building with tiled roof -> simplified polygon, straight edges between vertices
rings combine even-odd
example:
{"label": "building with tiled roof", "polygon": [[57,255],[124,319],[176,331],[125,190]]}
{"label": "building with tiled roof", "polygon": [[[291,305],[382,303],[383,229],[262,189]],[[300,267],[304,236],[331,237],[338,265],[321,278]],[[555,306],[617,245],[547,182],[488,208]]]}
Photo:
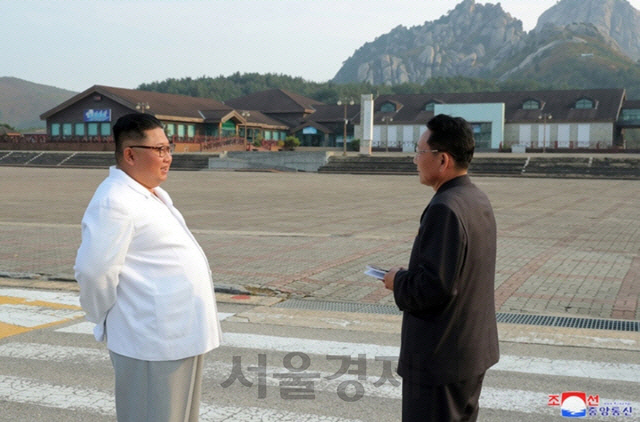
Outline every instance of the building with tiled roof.
{"label": "building with tiled roof", "polygon": [[[275,142],[286,139],[290,126],[282,121],[261,112],[259,108],[268,96],[256,96],[253,102],[247,100],[241,110],[213,99],[95,85],[52,109],[45,112],[39,117],[47,122],[47,132],[52,140],[109,140],[111,135],[111,126],[120,116],[136,111],[150,113],[163,122],[167,136],[175,142],[210,142],[210,139],[233,138],[244,139],[248,144],[257,139]],[[282,103],[271,102],[278,107],[274,115],[288,117],[306,115],[314,111],[309,105],[318,102],[296,95],[282,91]]]}
{"label": "building with tiled roof", "polygon": [[[625,89],[589,89],[585,90],[562,90],[456,93],[389,95],[377,96],[373,106],[373,130],[372,148],[390,147],[395,150],[411,151],[429,119],[440,112],[466,118],[473,126],[478,150],[493,150],[510,148],[515,145],[527,148],[582,148],[586,149],[609,148],[620,148],[624,146],[623,124],[619,124],[626,99]],[[358,116],[355,123],[355,138],[363,136],[362,125]],[[635,120],[627,119],[627,127],[638,127],[640,112]],[[627,116],[640,107],[628,108]]]}
{"label": "building with tiled roof", "polygon": [[168,137],[187,138],[214,136],[230,136],[236,134],[235,129],[238,124],[245,124],[245,119],[232,108],[218,101],[211,99],[95,85],[43,114],[39,117],[47,121],[47,133],[53,138],[84,138],[107,137],[111,135],[111,124],[124,114],[138,111],[152,114],[164,123]]}
{"label": "building with tiled roof", "polygon": [[[236,138],[250,144],[256,141],[264,141],[273,145],[291,135],[301,140],[301,146],[334,149],[342,148],[346,132],[347,145],[355,139],[362,140],[365,149],[412,152],[428,120],[437,114],[444,113],[464,117],[472,124],[478,150],[539,149],[621,149],[625,146],[624,129],[640,127],[640,101],[626,101],[625,89],[551,90],[532,91],[382,95],[374,98],[372,112],[363,114],[361,104],[348,105],[326,104],[280,89],[267,90],[222,102],[211,99],[109,87],[96,85],[43,114],[41,118],[47,120],[47,133],[53,140],[110,137],[112,124],[122,115],[136,111],[151,113],[164,123],[168,135],[176,142],[207,142],[211,138]],[[364,125],[371,125],[371,140],[364,139]],[[361,122],[362,116],[370,116],[370,122]]]}
{"label": "building with tiled roof", "polygon": [[352,105],[324,105],[315,105],[315,112],[302,119],[300,123],[291,129],[292,134],[301,140],[301,145],[319,147],[342,147],[346,128],[346,138],[348,144],[353,138],[353,122],[360,112],[360,105],[355,103]]}

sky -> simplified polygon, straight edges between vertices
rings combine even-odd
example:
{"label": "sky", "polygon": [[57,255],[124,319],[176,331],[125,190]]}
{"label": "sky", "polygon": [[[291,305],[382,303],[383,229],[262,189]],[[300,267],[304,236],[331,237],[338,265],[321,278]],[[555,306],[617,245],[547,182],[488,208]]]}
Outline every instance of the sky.
{"label": "sky", "polygon": [[[360,47],[398,26],[412,27],[436,20],[449,12],[463,0],[0,0],[0,76],[8,76],[79,92],[97,84],[132,89],[141,84],[174,79],[227,76],[236,73],[282,74],[317,82],[326,82],[333,78],[344,62]],[[523,30],[528,31],[534,28],[540,15],[555,4],[558,0],[476,0],[477,4],[500,4],[507,13],[523,22]],[[636,9],[640,9],[640,0],[628,0]]]}

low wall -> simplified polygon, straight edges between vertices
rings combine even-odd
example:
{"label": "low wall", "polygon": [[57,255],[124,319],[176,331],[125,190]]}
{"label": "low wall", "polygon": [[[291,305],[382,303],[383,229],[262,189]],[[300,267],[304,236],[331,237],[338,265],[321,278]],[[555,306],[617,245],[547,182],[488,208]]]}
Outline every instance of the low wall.
{"label": "low wall", "polygon": [[114,151],[114,144],[106,142],[88,142],[84,143],[80,142],[9,142],[0,142],[0,151],[67,151],[71,152],[78,151],[99,152],[108,151]]}
{"label": "low wall", "polygon": [[293,171],[316,172],[319,168],[327,163],[329,158],[334,153],[325,151],[311,152],[286,151],[270,152],[262,152],[258,151],[250,152],[233,152],[222,153],[219,157],[211,157],[209,160],[209,169],[271,169],[285,171]]}

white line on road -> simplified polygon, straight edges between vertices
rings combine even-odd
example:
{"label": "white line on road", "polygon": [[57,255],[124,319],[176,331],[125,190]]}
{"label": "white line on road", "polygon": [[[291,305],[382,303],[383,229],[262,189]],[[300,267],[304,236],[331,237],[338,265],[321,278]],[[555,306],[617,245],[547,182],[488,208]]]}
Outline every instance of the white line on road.
{"label": "white line on road", "polygon": [[[90,411],[111,414],[113,395],[92,390],[80,390],[69,387],[52,386],[32,380],[20,378],[0,376],[0,399],[26,403],[41,404],[49,407]],[[0,357],[19,359],[29,359],[52,362],[73,361],[85,361],[93,365],[98,361],[109,362],[107,350],[33,343],[0,344]],[[558,409],[547,406],[549,392],[543,392],[496,388],[484,386],[480,401],[482,408],[520,412],[531,414],[554,414]],[[362,379],[355,375],[346,374],[334,379],[335,373],[319,372],[314,378],[314,393],[319,392],[337,395],[339,391],[345,392],[345,387],[340,385],[346,382],[352,387],[356,382],[361,385],[365,396],[397,400],[401,398],[401,388],[388,381],[381,385],[376,385],[380,380],[380,376],[368,376]],[[244,409],[227,407],[222,409],[214,405],[203,405],[201,414],[209,416],[202,421],[224,421],[221,415],[237,418],[232,420],[242,420],[241,415],[246,414],[255,416],[255,412],[278,412],[273,410],[256,408]],[[220,383],[228,379],[234,370],[232,364],[208,359],[205,366],[205,378]],[[265,373],[264,382],[266,386],[281,387],[282,380],[272,375],[285,373],[282,368],[269,366],[264,368]],[[243,370],[243,376],[254,386],[260,382],[255,371]],[[316,415],[296,415],[296,421],[315,421]],[[628,404],[634,408],[640,408],[640,403],[634,402]],[[353,397],[353,390],[348,390],[348,396]],[[245,368],[255,363],[245,362]],[[601,402],[613,401],[602,397]],[[93,402],[98,403],[93,410]],[[74,400],[68,400],[73,395]],[[340,419],[325,419],[338,421]]]}
{"label": "white line on road", "polygon": [[[592,379],[632,382],[636,383],[640,382],[640,365],[632,364],[553,359],[538,357],[502,355],[499,362],[489,370],[494,371],[503,371],[555,376],[578,377]],[[228,347],[286,352],[297,351],[310,354],[323,355],[351,355],[364,354],[370,359],[377,357],[389,356],[398,357],[400,347],[369,344],[271,336],[243,333],[234,333],[224,332],[223,337],[223,346]],[[82,332],[86,334],[92,334],[90,326],[85,324],[83,330],[76,330],[76,324],[56,330],[62,332]]]}
{"label": "white line on road", "polygon": [[65,305],[80,306],[79,297],[78,292],[48,291],[30,289],[1,288],[0,286],[0,296],[6,296],[24,299],[28,301],[40,301],[60,304]]}
{"label": "white line on road", "polygon": [[4,304],[0,306],[0,322],[13,325],[30,328],[65,320],[79,318],[84,316],[84,312],[78,310],[64,309],[55,309],[44,306],[36,306],[21,304]]}
{"label": "white line on road", "polygon": [[377,357],[390,356],[397,357],[399,354],[399,348],[395,346],[387,346],[372,344],[366,344],[287,337],[283,337],[243,333],[233,333],[225,332],[223,335],[223,346],[230,347],[277,351],[299,351],[304,353],[322,355],[351,355],[364,354],[370,359]]}
{"label": "white line on road", "polygon": [[[70,410],[107,415],[115,415],[113,394],[92,389],[85,389],[49,384],[26,378],[0,375],[0,400]],[[214,404],[207,404],[203,403],[200,409],[200,419],[204,422],[238,422],[259,420],[264,421],[277,421],[287,420],[299,422],[362,422],[357,420],[284,411],[265,408],[251,407],[218,406]]]}

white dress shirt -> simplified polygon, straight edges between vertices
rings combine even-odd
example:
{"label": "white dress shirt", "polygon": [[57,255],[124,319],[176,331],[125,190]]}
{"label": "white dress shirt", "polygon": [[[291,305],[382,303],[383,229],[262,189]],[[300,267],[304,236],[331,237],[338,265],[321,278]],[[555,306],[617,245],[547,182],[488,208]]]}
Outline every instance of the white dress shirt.
{"label": "white dress shirt", "polygon": [[78,251],[74,268],[80,288],[80,301],[89,321],[96,323],[94,332],[98,342],[106,339],[108,349],[116,353],[136,359],[152,361],[177,360],[205,353],[219,346],[221,337],[210,267],[203,251],[187,227],[183,217],[175,207],[166,191],[157,187],[154,194],[116,167],[110,167],[108,178],[101,183],[90,202],[82,220],[82,242]]}

